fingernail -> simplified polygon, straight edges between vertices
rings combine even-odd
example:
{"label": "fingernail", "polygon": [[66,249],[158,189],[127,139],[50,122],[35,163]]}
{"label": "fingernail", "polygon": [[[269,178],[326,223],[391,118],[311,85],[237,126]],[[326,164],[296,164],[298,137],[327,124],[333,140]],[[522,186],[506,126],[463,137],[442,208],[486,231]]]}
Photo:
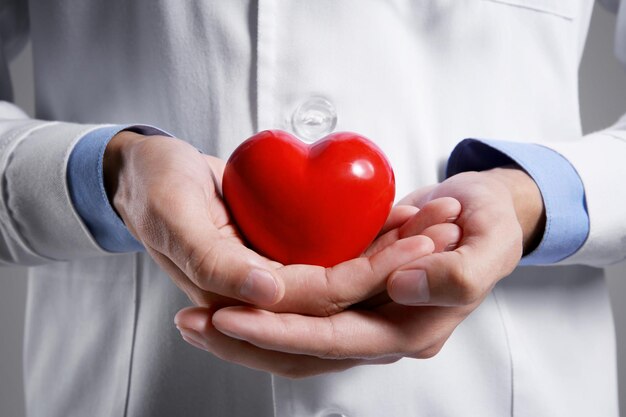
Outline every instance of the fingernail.
{"label": "fingernail", "polygon": [[407,270],[396,272],[392,278],[391,287],[391,294],[393,299],[398,303],[408,305],[417,305],[427,303],[430,299],[430,295],[426,273],[422,270]]}
{"label": "fingernail", "polygon": [[259,269],[252,269],[240,290],[241,297],[254,304],[265,305],[270,305],[275,302],[278,289],[276,281],[272,275],[267,271]]}
{"label": "fingernail", "polygon": [[198,333],[192,330],[183,328],[178,328],[183,339],[188,343],[199,349],[206,350],[208,349],[204,346],[204,342]]}
{"label": "fingernail", "polygon": [[458,246],[458,243],[453,243],[451,244],[450,244],[444,248],[444,252],[447,251],[451,251],[455,250]]}
{"label": "fingernail", "polygon": [[448,217],[446,220],[447,223],[451,223],[455,222],[458,218],[458,216],[451,216],[453,217]]}

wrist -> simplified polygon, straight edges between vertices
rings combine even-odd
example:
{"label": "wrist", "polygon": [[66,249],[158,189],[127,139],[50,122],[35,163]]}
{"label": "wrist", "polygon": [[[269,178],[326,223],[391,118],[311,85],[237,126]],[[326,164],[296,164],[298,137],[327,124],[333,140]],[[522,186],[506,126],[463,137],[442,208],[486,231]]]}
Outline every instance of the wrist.
{"label": "wrist", "polygon": [[511,195],[517,218],[523,233],[523,241],[524,255],[535,249],[540,242],[544,233],[546,218],[545,209],[541,193],[539,188],[533,179],[522,169],[515,165],[511,165],[492,169],[483,172],[503,183]]}
{"label": "wrist", "polygon": [[114,204],[115,199],[119,186],[120,179],[125,163],[124,155],[131,146],[146,139],[145,136],[131,131],[122,131],[114,135],[107,145],[103,157],[103,181],[107,196],[112,207],[117,208]]}

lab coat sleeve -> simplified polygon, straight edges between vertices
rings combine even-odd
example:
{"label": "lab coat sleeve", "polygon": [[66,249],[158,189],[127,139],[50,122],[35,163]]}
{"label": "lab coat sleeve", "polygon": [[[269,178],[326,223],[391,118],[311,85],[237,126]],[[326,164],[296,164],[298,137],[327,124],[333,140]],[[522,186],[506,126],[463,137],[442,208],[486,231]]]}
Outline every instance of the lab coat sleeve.
{"label": "lab coat sleeve", "polygon": [[26,41],[28,33],[28,19],[27,0],[0,0],[0,223],[0,264],[36,265],[56,260],[63,260],[102,255],[107,253],[98,246],[74,209],[69,193],[66,177],[68,159],[76,143],[89,132],[102,126],[29,119],[24,112],[12,103],[12,91],[7,62],[18,53]]}
{"label": "lab coat sleeve", "polygon": [[[607,129],[587,135],[580,140],[571,142],[547,142],[542,144],[563,155],[574,167],[582,180],[585,191],[585,198],[590,224],[589,234],[585,242],[578,251],[560,263],[567,264],[584,264],[594,266],[605,266],[626,259],[626,114],[616,123]],[[601,2],[609,9],[618,13],[615,43],[616,55],[626,69],[626,1],[605,0]]]}

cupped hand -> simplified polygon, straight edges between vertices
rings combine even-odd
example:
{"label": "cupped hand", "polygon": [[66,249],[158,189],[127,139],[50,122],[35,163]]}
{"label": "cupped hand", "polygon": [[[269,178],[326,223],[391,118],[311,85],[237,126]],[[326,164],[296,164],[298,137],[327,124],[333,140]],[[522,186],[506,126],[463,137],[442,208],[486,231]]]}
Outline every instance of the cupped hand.
{"label": "cupped hand", "polygon": [[[454,249],[461,238],[460,228],[453,223],[459,216],[461,209],[459,202],[451,198],[440,198],[425,204],[421,209],[403,205],[395,207],[379,237],[362,257],[326,270],[327,280],[319,287],[320,282],[311,276],[308,282],[305,275],[286,290],[285,300],[270,309],[257,309],[247,306],[219,309],[193,307],[182,310],[176,315],[176,323],[187,342],[227,360],[282,375],[295,377],[335,371],[362,364],[393,362],[401,356],[388,357],[380,353],[388,351],[401,333],[410,334],[403,326],[429,323],[426,315],[422,315],[417,322],[411,323],[402,310],[411,308],[397,305],[387,297],[385,287],[391,269],[381,268],[382,273],[368,274],[366,266],[361,274],[340,272],[350,270],[353,264],[380,265],[405,264],[435,252]],[[326,314],[319,316],[309,306],[317,301],[326,306]],[[412,242],[425,242],[421,248],[401,251],[389,249],[414,246]],[[294,264],[285,268],[294,271],[306,267]],[[290,292],[297,293],[298,297],[287,297]],[[431,333],[441,330],[432,325]],[[386,331],[378,331],[377,326],[382,326]]]}
{"label": "cupped hand", "polygon": [[253,302],[259,305],[270,305],[281,299],[285,287],[268,272],[276,267],[273,263],[245,247],[220,197],[220,187],[224,164],[221,160],[202,154],[190,145],[179,139],[159,136],[146,136],[124,131],[115,136],[107,146],[104,159],[104,181],[110,200],[131,233],[142,243],[152,258],[161,266],[196,305],[207,305],[229,298]]}
{"label": "cupped hand", "polygon": [[[374,303],[362,303],[326,317],[317,317],[291,313],[279,313],[243,306],[228,307],[209,314],[201,309],[189,309],[178,314],[177,321],[185,324],[185,338],[191,343],[225,359],[251,367],[291,377],[299,377],[341,370],[363,364],[391,363],[405,357],[428,358],[438,353],[453,331],[482,301],[498,281],[510,273],[518,263],[525,249],[530,251],[543,230],[544,215],[541,197],[535,183],[522,171],[511,167],[478,173],[464,173],[451,178],[436,186],[418,190],[401,203],[426,208],[443,197],[452,197],[461,203],[462,211],[454,221],[462,229],[462,237],[455,249],[421,256],[397,269],[386,283],[390,299],[378,300]],[[398,238],[425,232],[418,213],[397,228]]]}
{"label": "cupped hand", "polygon": [[518,264],[523,253],[534,249],[543,233],[545,220],[543,201],[537,185],[524,171],[515,167],[505,167],[487,171],[462,173],[450,178],[437,186],[417,191],[403,199],[402,203],[419,207],[434,199],[445,196],[457,199],[463,207],[461,214],[455,222],[463,230],[463,239],[454,251],[434,254],[405,265],[393,274],[388,283],[388,293],[395,302],[408,305],[469,306],[481,301],[499,280],[511,273]]}

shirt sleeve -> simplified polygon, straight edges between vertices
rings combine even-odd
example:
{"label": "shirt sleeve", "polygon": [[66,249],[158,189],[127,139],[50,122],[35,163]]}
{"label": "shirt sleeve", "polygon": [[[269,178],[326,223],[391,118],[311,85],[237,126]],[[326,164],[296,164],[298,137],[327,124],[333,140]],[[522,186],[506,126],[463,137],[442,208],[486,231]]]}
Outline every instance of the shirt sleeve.
{"label": "shirt sleeve", "polygon": [[451,176],[464,171],[481,171],[513,163],[517,164],[531,176],[540,189],[546,213],[546,226],[540,243],[533,251],[522,258],[520,265],[542,265],[553,264],[571,256],[581,248],[588,236],[590,227],[585,200],[585,191],[580,177],[572,165],[556,151],[537,144],[510,142],[493,140],[466,139],[458,144],[450,155],[446,175]]}
{"label": "shirt sleeve", "polygon": [[103,160],[105,149],[111,138],[121,131],[128,130],[147,135],[161,135],[172,136],[167,133],[154,127],[144,125],[120,126],[104,126],[88,133],[80,139],[71,152],[68,163],[67,174],[68,187],[72,203],[76,211],[98,245],[106,251],[115,253],[144,251],[143,245],[132,236],[121,219],[111,205],[104,186],[103,175]]}

